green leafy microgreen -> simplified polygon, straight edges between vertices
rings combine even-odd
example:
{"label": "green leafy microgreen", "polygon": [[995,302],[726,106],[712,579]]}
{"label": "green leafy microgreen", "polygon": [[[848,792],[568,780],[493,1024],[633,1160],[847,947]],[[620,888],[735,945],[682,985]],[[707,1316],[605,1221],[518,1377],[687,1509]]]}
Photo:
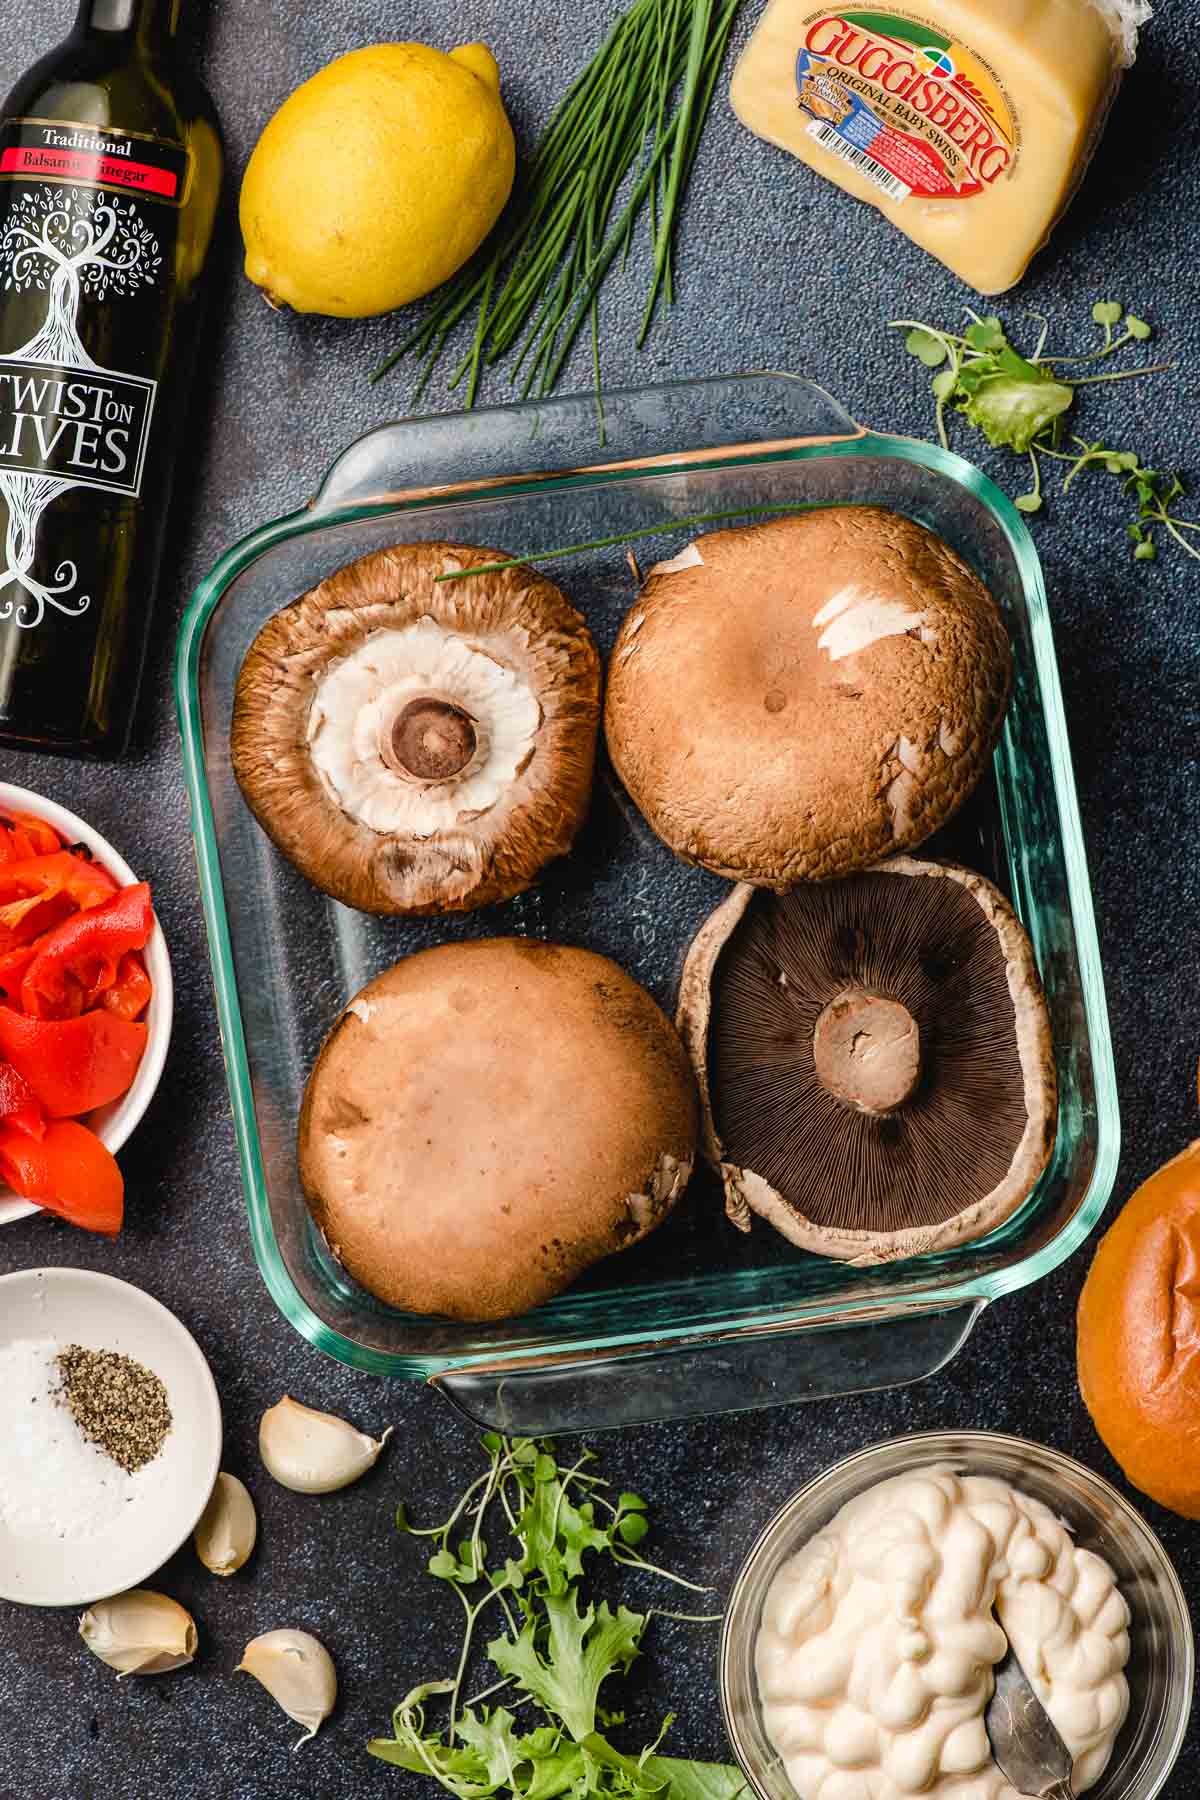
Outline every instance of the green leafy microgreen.
{"label": "green leafy microgreen", "polygon": [[928,367],[936,368],[946,361],[949,351],[945,340],[933,332],[919,327],[909,331],[905,341],[906,349]]}
{"label": "green leafy microgreen", "polygon": [[1110,327],[1120,322],[1123,315],[1123,308],[1121,303],[1113,301],[1096,301],[1092,307],[1092,318],[1096,323]]}
{"label": "green leafy microgreen", "polygon": [[1200,561],[1200,521],[1179,517],[1173,509],[1186,491],[1180,476],[1144,466],[1136,452],[1063,432],[1083,386],[1141,378],[1164,371],[1170,364],[1152,363],[1080,373],[1062,373],[1074,364],[1104,362],[1153,337],[1152,326],[1117,300],[1101,299],[1092,303],[1091,319],[1104,333],[1100,346],[1071,355],[1046,355],[1049,326],[1042,318],[1033,354],[1027,358],[1009,341],[1000,318],[968,312],[968,322],[962,334],[942,330],[916,319],[891,320],[891,327],[905,330],[905,349],[930,371],[937,435],[944,448],[950,447],[947,419],[956,412],[994,447],[1027,456],[1033,473],[1029,489],[1015,497],[1014,505],[1026,516],[1041,512],[1045,501],[1041,462],[1047,457],[1065,464],[1060,490],[1066,495],[1084,472],[1097,469],[1120,480],[1124,493],[1136,501],[1137,513],[1126,534],[1134,561],[1149,562],[1157,557],[1155,527],[1187,554]]}
{"label": "green leafy microgreen", "polygon": [[[490,1464],[440,1525],[417,1529],[399,1507],[396,1525],[407,1534],[435,1541],[427,1571],[454,1589],[464,1609],[465,1626],[455,1675],[412,1688],[392,1714],[392,1736],[370,1740],[369,1752],[386,1763],[425,1775],[460,1800],[485,1800],[496,1794],[519,1800],[604,1800],[739,1800],[746,1783],[737,1768],[661,1756],[658,1747],[672,1720],[668,1714],[655,1740],[634,1757],[611,1745],[604,1733],[625,1723],[623,1713],[600,1705],[601,1687],[612,1676],[626,1673],[640,1652],[650,1621],[656,1616],[713,1622],[720,1615],[643,1611],[584,1600],[581,1585],[589,1573],[588,1556],[654,1575],[701,1593],[709,1591],[644,1559],[637,1547],[650,1531],[646,1500],[629,1490],[612,1499],[588,1449],[564,1466],[550,1440],[506,1439],[489,1433],[481,1443]],[[487,1657],[499,1676],[463,1704],[461,1697],[480,1615],[495,1604],[504,1627],[486,1646]],[[485,1522],[501,1520],[510,1538],[491,1560]],[[448,1716],[440,1729],[426,1723],[426,1702],[445,1704]],[[506,1689],[506,1704],[490,1708],[482,1702]],[[534,1711],[522,1730],[516,1716],[526,1706]]]}

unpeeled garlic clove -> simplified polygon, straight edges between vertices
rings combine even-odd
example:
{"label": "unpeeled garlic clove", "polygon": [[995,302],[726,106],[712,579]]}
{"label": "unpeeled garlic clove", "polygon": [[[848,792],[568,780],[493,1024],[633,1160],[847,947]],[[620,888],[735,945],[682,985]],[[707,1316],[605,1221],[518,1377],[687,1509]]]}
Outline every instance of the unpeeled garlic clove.
{"label": "unpeeled garlic clove", "polygon": [[293,1747],[294,1751],[315,1735],[336,1704],[337,1682],[333,1661],[320,1641],[304,1631],[281,1628],[261,1635],[248,1643],[237,1669],[255,1677],[289,1717],[306,1728],[303,1736]]}
{"label": "unpeeled garlic clove", "polygon": [[78,1632],[94,1655],[118,1672],[119,1678],[132,1674],[149,1675],[167,1673],[193,1661],[198,1643],[197,1629],[191,1615],[178,1602],[153,1590],[135,1589],[96,1603],[81,1616]]}
{"label": "unpeeled garlic clove", "polygon": [[259,1447],[264,1465],[275,1480],[291,1490],[306,1493],[328,1493],[353,1483],[373,1466],[393,1428],[389,1427],[377,1441],[335,1415],[307,1408],[285,1395],[277,1404],[264,1413],[260,1422]]}
{"label": "unpeeled garlic clove", "polygon": [[253,1551],[257,1535],[257,1520],[253,1501],[246,1487],[237,1477],[222,1471],[218,1475],[210,1500],[194,1532],[194,1544],[198,1557],[207,1569],[219,1576],[230,1576],[244,1565]]}

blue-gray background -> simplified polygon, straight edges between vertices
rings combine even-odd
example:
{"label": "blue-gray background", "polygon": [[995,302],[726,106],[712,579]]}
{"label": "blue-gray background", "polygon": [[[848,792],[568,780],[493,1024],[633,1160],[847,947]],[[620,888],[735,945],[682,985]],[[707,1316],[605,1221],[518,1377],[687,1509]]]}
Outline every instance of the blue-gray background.
{"label": "blue-gray background", "polygon": [[[272,1309],[250,1251],[219,1052],[170,694],[172,641],[189,591],[230,541],[306,498],[335,452],[366,427],[405,412],[406,377],[371,389],[364,375],[396,337],[396,321],[324,322],[272,315],[239,274],[235,218],[236,185],[258,131],[289,90],[336,54],[382,38],[490,42],[523,148],[615,14],[616,0],[549,6],[534,0],[318,0],[217,0],[187,27],[226,124],[231,172],[193,418],[178,422],[181,469],[133,758],[119,770],[6,754],[2,772],[84,812],[153,883],[179,983],[175,1037],[166,1076],[147,1120],[125,1154],[130,1222],[112,1247],[37,1218],[0,1233],[0,1272],[50,1262],[101,1268],[145,1286],[184,1318],[210,1358],[226,1409],[226,1466],[248,1477],[261,1513],[260,1549],[244,1576],[217,1584],[181,1553],[160,1578],[197,1616],[203,1646],[194,1667],[173,1677],[120,1684],[81,1648],[71,1614],[0,1607],[0,1800],[293,1800],[417,1791],[417,1782],[368,1760],[362,1748],[412,1682],[444,1672],[457,1627],[457,1602],[419,1577],[420,1557],[389,1524],[400,1496],[432,1516],[477,1470],[471,1435],[434,1393],[350,1373],[308,1349]],[[1118,1199],[1196,1133],[1195,1071],[1200,1032],[1197,738],[1200,566],[1172,553],[1147,569],[1128,561],[1116,485],[1095,476],[1039,522],[1101,935],[1124,1122]],[[632,342],[647,270],[643,254],[605,288],[604,375],[614,384],[767,366],[813,375],[875,427],[927,434],[925,379],[883,327],[898,312],[950,323],[973,296],[886,225],[735,124],[721,84],[679,232],[677,304],[639,355]],[[653,1497],[663,1558],[725,1585],[756,1528],[801,1480],[852,1449],[904,1429],[954,1425],[1002,1428],[1059,1446],[1120,1481],[1081,1408],[1073,1372],[1073,1312],[1088,1249],[1045,1282],[994,1307],[946,1373],[913,1390],[784,1411],[623,1433],[603,1445],[613,1475]],[[1060,342],[1085,329],[1093,298],[1116,297],[1154,321],[1171,373],[1105,390],[1087,416],[1147,460],[1199,472],[1200,298],[1195,270],[1200,211],[1200,26],[1188,0],[1162,0],[1080,196],[1026,282],[1001,307],[1009,319],[1044,311]],[[307,1501],[271,1485],[254,1454],[257,1417],[284,1389],[374,1429],[397,1426],[385,1459],[361,1487]],[[343,1698],[334,1721],[296,1757],[292,1730],[260,1689],[230,1673],[250,1635],[287,1623],[315,1629],[337,1658]],[[649,1712],[676,1709],[676,1754],[724,1755],[713,1676],[714,1639],[701,1627],[660,1623],[639,1674]],[[1,0],[0,89],[68,28],[71,0]],[[1146,1505],[1194,1600],[1200,1598],[1200,1529]],[[1200,1791],[1200,1734],[1194,1731],[1167,1794],[1185,1800]],[[984,453],[984,464],[1010,485],[1022,471]],[[563,389],[589,381],[582,345]],[[760,1],[746,0],[742,40]]]}

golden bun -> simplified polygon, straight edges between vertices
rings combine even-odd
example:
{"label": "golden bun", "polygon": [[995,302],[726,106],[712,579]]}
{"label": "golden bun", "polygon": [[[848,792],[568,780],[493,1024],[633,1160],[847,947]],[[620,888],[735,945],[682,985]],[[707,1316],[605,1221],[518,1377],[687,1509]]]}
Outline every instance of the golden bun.
{"label": "golden bun", "polygon": [[1080,1391],[1097,1430],[1130,1482],[1164,1506],[1190,1519],[1200,1518],[1200,1143],[1199,1139],[1156,1172],[1133,1195],[1099,1245],[1080,1298],[1077,1325],[1077,1362]]}

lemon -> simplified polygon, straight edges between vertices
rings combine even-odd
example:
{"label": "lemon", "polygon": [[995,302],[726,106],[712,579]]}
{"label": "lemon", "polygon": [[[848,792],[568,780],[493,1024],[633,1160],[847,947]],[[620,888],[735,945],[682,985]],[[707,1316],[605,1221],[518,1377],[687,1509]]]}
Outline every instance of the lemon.
{"label": "lemon", "polygon": [[447,53],[416,43],[392,43],[365,48],[340,57],[294,91],[266,126],[246,169],[239,200],[246,274],[273,301],[299,311],[358,318],[383,313],[425,294],[451,276],[476,250],[497,220],[513,186],[515,142],[499,93],[499,71],[488,47],[476,42]]}

